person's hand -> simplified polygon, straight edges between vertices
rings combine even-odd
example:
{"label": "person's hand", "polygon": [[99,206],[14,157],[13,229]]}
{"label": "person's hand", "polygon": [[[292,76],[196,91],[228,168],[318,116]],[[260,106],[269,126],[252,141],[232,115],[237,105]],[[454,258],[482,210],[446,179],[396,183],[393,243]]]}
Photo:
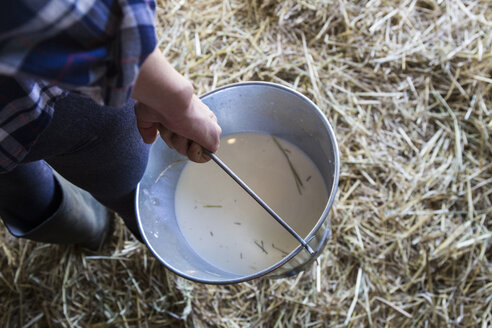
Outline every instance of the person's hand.
{"label": "person's hand", "polygon": [[202,147],[212,152],[216,152],[218,148],[221,129],[217,123],[217,118],[213,113],[194,93],[192,85],[186,78],[175,70],[162,54],[158,47],[146,59],[141,68],[132,92],[132,97],[138,101],[135,107],[138,129],[145,143],[154,143],[159,130],[162,137],[167,144],[182,154],[188,156],[193,162],[207,162],[210,158],[203,154]]}
{"label": "person's hand", "polygon": [[193,161],[200,163],[207,162],[210,158],[203,153],[202,146],[213,153],[218,150],[221,129],[213,112],[195,95],[193,95],[188,105],[178,113],[173,111],[174,115],[170,115],[166,108],[153,108],[137,101],[135,107],[135,111],[137,119],[137,126],[144,142],[151,143],[155,141],[159,131],[162,138],[168,146],[176,150]]}

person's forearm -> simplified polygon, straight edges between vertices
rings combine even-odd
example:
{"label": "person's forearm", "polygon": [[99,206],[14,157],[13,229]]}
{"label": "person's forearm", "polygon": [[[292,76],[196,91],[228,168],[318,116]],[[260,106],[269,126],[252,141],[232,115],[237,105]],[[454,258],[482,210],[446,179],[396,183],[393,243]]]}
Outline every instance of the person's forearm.
{"label": "person's forearm", "polygon": [[164,116],[184,114],[179,112],[189,107],[194,91],[191,83],[183,76],[175,70],[162,54],[157,47],[147,58],[141,68],[132,93],[133,98],[153,108],[158,108],[166,104],[166,112]]}

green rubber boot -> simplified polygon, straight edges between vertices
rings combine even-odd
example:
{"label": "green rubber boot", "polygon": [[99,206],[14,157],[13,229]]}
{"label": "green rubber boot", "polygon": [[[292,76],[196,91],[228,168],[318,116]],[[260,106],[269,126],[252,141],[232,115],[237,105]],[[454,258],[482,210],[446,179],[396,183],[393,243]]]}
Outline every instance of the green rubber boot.
{"label": "green rubber boot", "polygon": [[17,237],[29,239],[35,241],[58,244],[76,244],[91,250],[99,250],[105,242],[110,232],[112,224],[111,214],[108,209],[101,204],[88,193],[74,185],[55,172],[55,183],[59,186],[62,191],[62,198],[60,206],[52,216],[48,218],[36,227],[27,232],[21,231],[15,227],[7,226],[11,234]]}

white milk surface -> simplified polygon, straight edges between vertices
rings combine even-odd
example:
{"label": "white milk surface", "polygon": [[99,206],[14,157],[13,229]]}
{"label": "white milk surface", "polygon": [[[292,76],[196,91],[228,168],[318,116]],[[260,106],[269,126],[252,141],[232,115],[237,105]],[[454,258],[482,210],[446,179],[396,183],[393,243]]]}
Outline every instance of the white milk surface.
{"label": "white milk surface", "polygon": [[[178,224],[185,238],[198,255],[208,262],[225,271],[245,275],[255,273],[267,268],[276,263],[297,247],[300,243],[291,235],[214,162],[210,161],[205,164],[188,163],[183,170],[176,189],[175,205]],[[307,236],[319,219],[326,205],[328,195],[320,173],[312,161],[297,147],[279,138],[275,138],[284,150],[278,146],[272,136],[254,133],[240,133],[222,138],[220,148],[216,155],[227,165],[303,238]],[[298,174],[302,186],[296,182],[294,171]],[[293,170],[289,164],[286,154],[292,164]]]}

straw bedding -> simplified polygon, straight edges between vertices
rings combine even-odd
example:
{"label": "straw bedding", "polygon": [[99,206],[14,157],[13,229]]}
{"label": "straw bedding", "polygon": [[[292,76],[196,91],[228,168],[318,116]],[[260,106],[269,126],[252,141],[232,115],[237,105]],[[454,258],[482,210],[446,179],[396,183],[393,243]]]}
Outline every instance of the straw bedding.
{"label": "straw bedding", "polygon": [[270,81],[292,87],[308,96],[325,112],[337,135],[342,163],[339,190],[331,215],[333,235],[320,258],[320,265],[289,279],[255,281],[229,286],[211,286],[192,283],[167,272],[119,223],[109,246],[100,253],[93,254],[71,247],[46,245],[14,239],[2,228],[0,240],[0,323],[7,327],[334,327],[489,327],[492,323],[492,223],[492,4],[489,0],[323,1],[259,1],[193,1],[158,1],[158,34],[161,48],[178,70],[191,78],[199,94],[228,83],[252,80]]}

